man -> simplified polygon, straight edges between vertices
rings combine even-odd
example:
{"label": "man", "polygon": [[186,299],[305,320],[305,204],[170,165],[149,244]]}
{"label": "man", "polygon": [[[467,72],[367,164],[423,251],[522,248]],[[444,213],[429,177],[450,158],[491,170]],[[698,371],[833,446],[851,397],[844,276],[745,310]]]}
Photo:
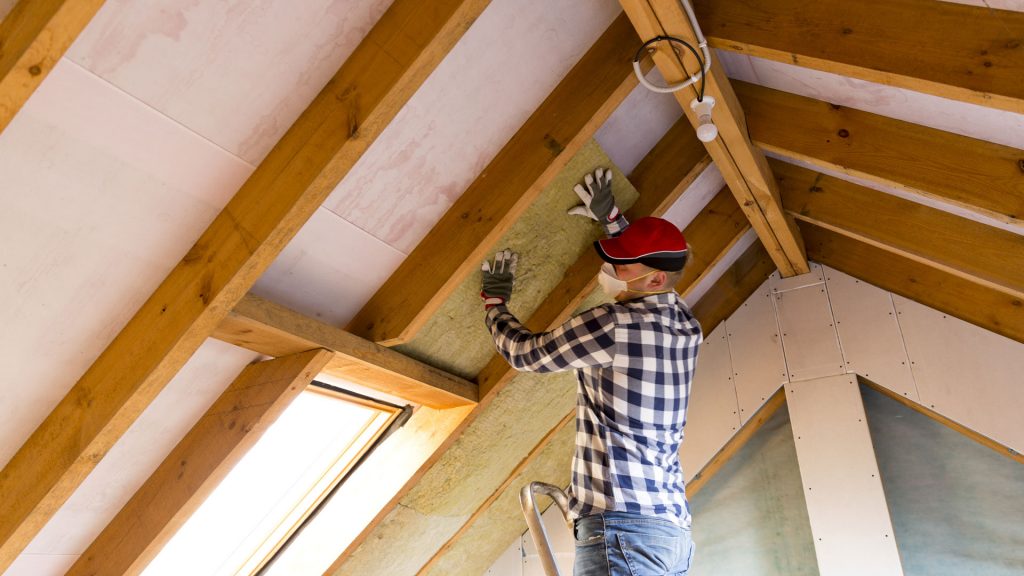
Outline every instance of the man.
{"label": "man", "polygon": [[577,576],[659,574],[686,575],[693,557],[689,510],[678,456],[697,351],[702,338],[699,324],[674,289],[689,255],[684,237],[673,224],[658,218],[642,218],[630,226],[614,205],[610,171],[599,170],[574,188],[585,204],[569,212],[587,215],[602,223],[610,237],[594,244],[604,262],[598,282],[616,301],[584,312],[548,333],[531,333],[507,309],[518,257],[507,250],[497,254],[494,263],[484,263],[482,296],[486,310],[486,323],[500,352],[516,370],[542,372],[577,370],[576,444],[569,495],[570,511],[575,520],[576,556],[574,572]]}

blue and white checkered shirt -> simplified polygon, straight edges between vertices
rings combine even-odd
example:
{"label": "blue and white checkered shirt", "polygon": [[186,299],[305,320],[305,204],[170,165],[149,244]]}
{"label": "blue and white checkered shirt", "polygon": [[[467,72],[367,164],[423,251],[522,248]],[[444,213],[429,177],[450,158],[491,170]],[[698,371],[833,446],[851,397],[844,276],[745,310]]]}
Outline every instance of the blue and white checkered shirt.
{"label": "blue and white checkered shirt", "polygon": [[570,490],[570,510],[575,518],[608,511],[625,511],[666,518],[685,528],[690,528],[690,514],[678,455],[685,423],[690,388],[702,335],[700,325],[676,292],[670,292],[596,307],[577,316],[550,332],[536,334],[525,329],[503,304],[487,311],[486,322],[499,351],[516,370],[536,372],[577,370],[576,444]]}

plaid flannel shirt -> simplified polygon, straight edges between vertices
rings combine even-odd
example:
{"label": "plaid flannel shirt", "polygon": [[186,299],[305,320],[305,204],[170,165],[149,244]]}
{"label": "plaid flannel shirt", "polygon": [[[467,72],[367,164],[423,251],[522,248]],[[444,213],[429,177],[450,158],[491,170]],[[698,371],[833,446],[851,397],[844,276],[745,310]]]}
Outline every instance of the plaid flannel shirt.
{"label": "plaid flannel shirt", "polygon": [[665,518],[689,529],[690,515],[678,453],[682,439],[691,382],[702,336],[699,324],[677,293],[673,292],[598,306],[577,316],[550,332],[536,334],[525,329],[503,304],[487,311],[486,322],[499,352],[520,371],[551,372],[575,369],[577,377],[576,443],[569,497],[574,518],[609,511],[626,511]]}

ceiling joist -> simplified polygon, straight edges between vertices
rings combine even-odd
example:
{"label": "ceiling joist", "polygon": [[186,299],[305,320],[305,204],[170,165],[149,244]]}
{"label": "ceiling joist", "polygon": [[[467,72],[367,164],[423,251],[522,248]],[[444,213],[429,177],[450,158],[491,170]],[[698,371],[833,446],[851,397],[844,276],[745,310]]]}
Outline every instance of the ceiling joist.
{"label": "ceiling joist", "polygon": [[626,19],[621,16],[615,20],[483,171],[348,325],[351,332],[387,346],[408,342],[452,293],[492,251],[493,246],[590,138],[637,84],[626,55],[634,53],[640,43]]}
{"label": "ceiling joist", "polygon": [[478,397],[476,384],[349,333],[341,329],[302,315],[285,307],[250,294],[243,298],[213,332],[211,336],[244,348],[272,356],[282,356],[316,348],[324,348],[333,352],[333,356],[324,368],[323,372],[415,403],[441,409],[474,404]]}
{"label": "ceiling joist", "polygon": [[104,0],[20,0],[0,23],[0,134],[4,131],[13,118],[50,72],[104,3]]}
{"label": "ceiling joist", "polygon": [[836,170],[885,186],[920,194],[999,221],[1024,227],[1024,151],[809,98],[737,81],[736,92],[748,114],[750,137],[765,150],[809,163],[823,170]]}
{"label": "ceiling joist", "polygon": [[142,572],[177,531],[292,402],[307,386],[333,355],[328,350],[311,350],[247,366],[170,453],[78,559],[66,574],[76,576],[103,574],[135,575]]}
{"label": "ceiling joist", "polygon": [[174,269],[0,473],[0,571],[6,569],[241,298],[308,219],[487,5],[487,0],[447,0],[425,3],[414,0],[396,0],[339,70]]}
{"label": "ceiling joist", "polygon": [[1024,110],[1024,13],[929,0],[826,0],[807,3],[801,0],[746,0],[742,2],[694,0],[694,7],[703,31],[713,47],[926,93],[1023,114]]}
{"label": "ceiling joist", "polygon": [[[714,57],[707,75],[703,93],[716,100],[713,116],[719,136],[706,144],[707,150],[783,276],[803,274],[809,271],[801,239],[793,221],[782,209],[777,186],[762,152],[751,143],[748,137],[744,113],[721,66]],[[676,37],[697,46],[696,35],[678,0],[620,0],[621,4],[641,37],[645,40],[660,36]],[[659,42],[652,56],[662,75],[670,85],[682,82],[701,69],[695,58],[680,48],[678,53],[668,42]],[[699,122],[689,103],[699,92],[701,81],[673,94],[694,126]]]}

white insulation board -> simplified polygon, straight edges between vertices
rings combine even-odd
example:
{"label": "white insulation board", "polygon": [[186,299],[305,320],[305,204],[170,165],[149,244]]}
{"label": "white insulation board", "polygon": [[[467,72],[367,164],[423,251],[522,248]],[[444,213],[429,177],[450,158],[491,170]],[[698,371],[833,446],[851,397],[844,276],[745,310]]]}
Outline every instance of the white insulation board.
{"label": "white insulation board", "polygon": [[845,363],[835,328],[828,296],[824,282],[775,293],[773,297],[778,315],[789,380],[804,380],[845,373]]}
{"label": "white insulation board", "polygon": [[691,389],[684,439],[679,457],[687,482],[694,477],[737,431],[740,425],[735,387],[733,383],[729,345],[724,324],[720,324],[703,342],[700,349],[697,369]]}
{"label": "white insulation board", "polygon": [[741,419],[744,424],[760,407],[787,379],[783,349],[767,280],[736,312],[725,321],[727,329]]}

